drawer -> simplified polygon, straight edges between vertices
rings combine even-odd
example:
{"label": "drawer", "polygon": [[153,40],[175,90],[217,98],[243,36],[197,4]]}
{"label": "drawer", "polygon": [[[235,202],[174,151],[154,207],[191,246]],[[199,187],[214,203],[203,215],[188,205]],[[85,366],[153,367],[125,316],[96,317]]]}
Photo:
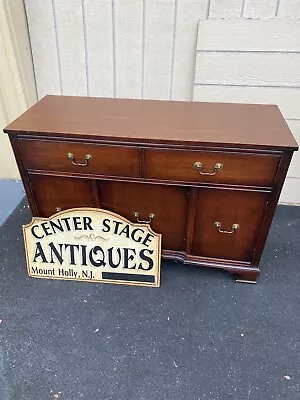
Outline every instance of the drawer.
{"label": "drawer", "polygon": [[194,228],[193,232],[192,253],[194,255],[211,258],[245,261],[252,262],[254,248],[260,231],[270,193],[255,191],[242,191],[238,190],[198,188]]}
{"label": "drawer", "polygon": [[106,175],[129,176],[138,177],[140,169],[139,156],[139,150],[135,148],[111,146],[105,146],[82,143],[64,142],[29,140],[22,139],[18,141],[21,153],[22,159],[26,169],[55,171],[101,175]]}
{"label": "drawer", "polygon": [[157,179],[179,181],[217,183],[235,184],[261,186],[272,186],[280,159],[280,155],[274,155],[222,152],[189,151],[169,150],[145,150],[146,177],[152,179]]}

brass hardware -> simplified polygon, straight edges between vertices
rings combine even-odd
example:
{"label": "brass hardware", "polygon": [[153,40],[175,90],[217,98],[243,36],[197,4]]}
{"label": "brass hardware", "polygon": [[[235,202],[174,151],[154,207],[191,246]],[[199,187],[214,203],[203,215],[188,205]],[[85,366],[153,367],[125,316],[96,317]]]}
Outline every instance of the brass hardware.
{"label": "brass hardware", "polygon": [[233,224],[232,226],[232,230],[230,231],[222,230],[221,227],[221,223],[217,221],[215,223],[214,221],[214,225],[217,229],[218,227],[218,232],[226,234],[233,234],[238,228],[239,230],[240,225],[238,224]]}
{"label": "brass hardware", "polygon": [[76,163],[74,154],[69,152],[68,154],[67,152],[67,158],[71,160],[73,165],[78,166],[87,166],[89,161],[93,158],[92,157],[90,154],[86,154],[84,157],[85,162],[77,162]]}
{"label": "brass hardware", "polygon": [[56,207],[55,210],[56,212],[60,212],[62,209],[60,207]]}
{"label": "brass hardware", "polygon": [[152,220],[153,219],[155,218],[155,214],[151,213],[149,215],[149,219],[148,221],[142,220],[139,219],[139,213],[137,212],[133,212],[134,217],[137,219],[137,222],[142,223],[150,224]]}
{"label": "brass hardware", "polygon": [[194,168],[196,168],[199,174],[203,175],[212,176],[216,174],[217,172],[222,170],[223,168],[223,164],[221,163],[216,163],[214,166],[214,171],[212,172],[204,172],[202,171],[203,165],[203,163],[199,161],[198,161],[194,163]]}

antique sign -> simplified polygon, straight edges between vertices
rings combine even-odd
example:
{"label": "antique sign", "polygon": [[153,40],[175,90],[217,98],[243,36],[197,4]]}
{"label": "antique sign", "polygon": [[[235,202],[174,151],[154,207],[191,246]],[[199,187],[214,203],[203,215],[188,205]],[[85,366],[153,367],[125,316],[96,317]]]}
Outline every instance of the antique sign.
{"label": "antique sign", "polygon": [[160,283],[161,235],[153,232],[149,224],[132,223],[123,217],[107,210],[91,208],[76,208],[59,212],[48,218],[33,217],[31,222],[23,226],[23,230],[28,273],[30,277],[72,280],[94,282],[104,282],[158,287]]}

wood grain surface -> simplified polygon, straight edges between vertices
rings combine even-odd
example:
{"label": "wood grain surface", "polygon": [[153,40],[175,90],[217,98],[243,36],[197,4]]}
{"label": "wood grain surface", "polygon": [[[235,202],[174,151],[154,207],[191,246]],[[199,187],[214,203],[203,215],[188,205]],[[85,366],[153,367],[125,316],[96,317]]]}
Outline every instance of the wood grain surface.
{"label": "wood grain surface", "polygon": [[249,148],[256,146],[281,149],[285,148],[296,149],[297,145],[277,106],[271,105],[258,105],[184,102],[94,98],[66,96],[47,96],[35,105],[6,128],[5,132],[11,133],[36,134],[61,134],[77,137],[89,137],[133,140],[139,140],[143,142],[157,142],[202,143],[216,145],[238,145]]}

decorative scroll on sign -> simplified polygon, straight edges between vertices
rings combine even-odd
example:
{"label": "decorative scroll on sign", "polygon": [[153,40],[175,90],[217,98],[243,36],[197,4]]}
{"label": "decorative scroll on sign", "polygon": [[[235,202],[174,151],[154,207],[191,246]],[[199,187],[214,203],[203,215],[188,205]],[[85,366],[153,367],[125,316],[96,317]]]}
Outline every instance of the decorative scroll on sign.
{"label": "decorative scroll on sign", "polygon": [[123,217],[107,210],[90,208],[77,208],[62,211],[48,218],[33,217],[31,223],[23,226],[28,274],[32,277],[83,281],[92,282],[105,282],[159,287],[160,283],[161,235],[154,232],[148,224],[132,223]]}

